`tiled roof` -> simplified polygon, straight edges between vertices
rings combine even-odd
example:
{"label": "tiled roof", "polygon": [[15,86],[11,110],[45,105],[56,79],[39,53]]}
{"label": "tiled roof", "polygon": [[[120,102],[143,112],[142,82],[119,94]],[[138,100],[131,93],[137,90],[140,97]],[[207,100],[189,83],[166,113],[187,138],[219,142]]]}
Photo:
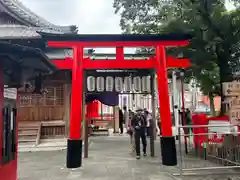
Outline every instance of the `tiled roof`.
{"label": "tiled roof", "polygon": [[58,26],[51,23],[40,17],[34,13],[29,9],[24,6],[19,0],[0,0],[0,10],[2,10],[6,12],[15,18],[20,19],[31,26],[31,25],[37,27],[46,27],[50,29],[56,31],[54,32],[71,33],[72,31],[72,30],[71,26]]}
{"label": "tiled roof", "polygon": [[57,32],[53,30],[47,29],[49,28],[37,27],[29,27],[21,25],[0,25],[0,39],[19,39],[24,38],[41,38],[40,34],[37,33],[37,31],[40,32],[45,32],[57,34],[57,33],[62,34],[62,32]]}

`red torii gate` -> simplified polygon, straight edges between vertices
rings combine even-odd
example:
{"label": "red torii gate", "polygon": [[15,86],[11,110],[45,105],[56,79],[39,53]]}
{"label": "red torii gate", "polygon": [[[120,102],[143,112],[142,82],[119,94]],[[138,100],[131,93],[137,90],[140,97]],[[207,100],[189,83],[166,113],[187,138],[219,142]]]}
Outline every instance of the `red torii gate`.
{"label": "red torii gate", "polygon": [[[177,164],[176,148],[174,136],[172,134],[172,125],[170,109],[168,86],[167,68],[172,67],[182,68],[187,67],[191,64],[188,59],[179,60],[175,58],[166,56],[165,47],[182,46],[187,46],[191,37],[188,35],[170,34],[162,35],[65,35],[58,35],[43,33],[41,33],[44,38],[48,40],[48,44],[50,47],[63,48],[69,47],[73,48],[73,58],[67,58],[64,60],[52,60],[60,69],[72,69],[72,85],[71,108],[69,137],[67,145],[67,168],[76,168],[81,166],[82,162],[82,147],[81,126],[83,114],[82,108],[83,92],[82,94],[84,79],[84,70],[93,69],[155,69],[157,73],[157,80],[158,84],[162,84],[158,88],[160,107],[160,112],[162,131],[161,144],[162,164],[172,166]],[[89,58],[84,58],[84,47],[116,47],[116,60],[92,60]],[[147,60],[124,60],[124,47],[155,47],[156,56],[151,57]]]}

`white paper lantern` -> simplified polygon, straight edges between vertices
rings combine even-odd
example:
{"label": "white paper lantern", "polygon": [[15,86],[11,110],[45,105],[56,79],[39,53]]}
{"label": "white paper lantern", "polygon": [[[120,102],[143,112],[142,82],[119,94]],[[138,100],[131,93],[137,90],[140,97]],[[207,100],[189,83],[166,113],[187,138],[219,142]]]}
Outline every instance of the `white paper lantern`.
{"label": "white paper lantern", "polygon": [[97,81],[96,79],[97,83],[97,91],[99,92],[103,92],[105,88],[105,84],[104,81],[105,83],[104,77],[97,77]]}
{"label": "white paper lantern", "polygon": [[137,76],[133,78],[133,80],[134,90],[138,92],[141,91],[141,77]]}
{"label": "white paper lantern", "polygon": [[96,86],[95,88],[96,84],[95,86],[96,81],[95,83],[95,77],[93,76],[89,76],[87,79],[87,89],[90,93],[91,92],[95,91]]}
{"label": "white paper lantern", "polygon": [[114,80],[113,77],[109,76],[107,76],[106,79],[106,91],[113,91],[114,84]]}
{"label": "white paper lantern", "polygon": [[151,84],[150,80],[150,76],[143,76],[142,79],[142,91],[145,92],[150,92],[151,91],[151,87],[150,82]]}
{"label": "white paper lantern", "polygon": [[129,77],[125,77],[124,79],[125,91],[129,92],[132,91],[132,79],[129,75]]}
{"label": "white paper lantern", "polygon": [[115,89],[117,92],[121,92],[123,89],[123,79],[120,77],[116,77],[115,80]]}

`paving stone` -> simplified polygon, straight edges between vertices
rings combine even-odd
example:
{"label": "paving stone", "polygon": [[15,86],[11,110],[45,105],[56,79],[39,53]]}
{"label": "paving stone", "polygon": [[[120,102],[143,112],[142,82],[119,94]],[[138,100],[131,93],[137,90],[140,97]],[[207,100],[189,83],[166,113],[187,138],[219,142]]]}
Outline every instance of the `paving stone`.
{"label": "paving stone", "polygon": [[[178,167],[168,167],[161,165],[160,150],[159,140],[156,141],[155,147],[156,157],[143,157],[138,161],[131,153],[131,148],[128,137],[116,136],[114,137],[97,137],[91,138],[91,142],[89,148],[89,158],[83,160],[83,166],[80,168],[71,170],[65,167],[66,159],[66,151],[55,151],[33,152],[30,153],[26,152],[19,153],[19,174],[20,180],[87,180],[169,180],[180,179],[180,177],[174,177],[171,173],[178,173],[179,171]],[[211,176],[192,176],[184,177],[184,180],[227,180],[228,176]],[[187,158],[185,163],[187,167],[195,167],[197,165],[205,166],[205,164],[209,164],[209,162],[191,158]],[[233,180],[240,180],[239,176],[231,176]],[[148,153],[150,151],[148,145]]]}

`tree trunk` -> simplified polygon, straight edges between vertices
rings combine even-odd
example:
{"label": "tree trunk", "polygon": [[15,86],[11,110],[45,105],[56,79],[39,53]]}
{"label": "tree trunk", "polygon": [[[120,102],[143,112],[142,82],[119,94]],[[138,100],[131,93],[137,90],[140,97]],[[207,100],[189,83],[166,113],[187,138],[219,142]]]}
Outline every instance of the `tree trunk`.
{"label": "tree trunk", "polygon": [[225,114],[226,113],[226,109],[224,103],[223,103],[225,98],[223,94],[222,88],[223,89],[222,85],[224,82],[228,82],[232,80],[232,73],[230,68],[229,65],[230,52],[229,49],[230,49],[228,44],[226,43],[221,43],[216,46],[216,51],[218,62],[219,69],[220,73],[220,87],[221,105],[221,110],[219,115],[221,116]]}
{"label": "tree trunk", "polygon": [[210,108],[211,114],[212,116],[216,116],[216,114],[214,102],[214,97],[212,93],[209,93],[208,96],[209,96],[210,104]]}

